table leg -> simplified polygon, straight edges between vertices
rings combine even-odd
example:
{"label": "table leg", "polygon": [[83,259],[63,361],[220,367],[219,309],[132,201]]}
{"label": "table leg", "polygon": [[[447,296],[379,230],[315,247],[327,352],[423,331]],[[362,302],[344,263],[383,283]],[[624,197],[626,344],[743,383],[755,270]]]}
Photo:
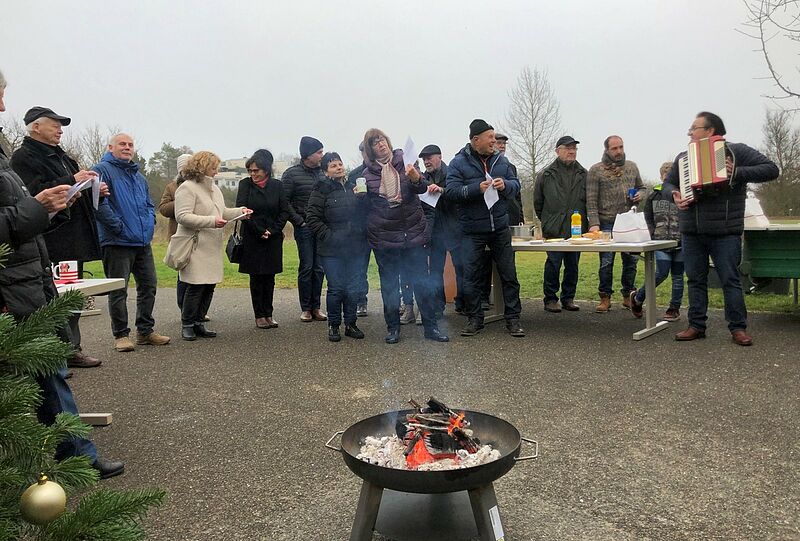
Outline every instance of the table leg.
{"label": "table leg", "polygon": [[492,260],[492,277],[491,294],[493,302],[493,307],[488,311],[484,313],[484,323],[490,323],[496,321],[504,320],[504,298],[502,292],[502,286],[496,264]]}
{"label": "table leg", "polygon": [[366,481],[363,481],[356,513],[350,537],[350,541],[371,541],[373,537],[373,532],[378,514],[383,493],[383,489]]}
{"label": "table leg", "polygon": [[470,490],[468,492],[475,519],[480,541],[502,541],[505,537],[501,521],[495,492],[492,483],[485,486]]}
{"label": "table leg", "polygon": [[655,252],[649,251],[644,253],[645,271],[645,293],[646,297],[645,314],[645,329],[633,333],[633,339],[638,341],[664,329],[670,324],[665,321],[657,321],[657,307],[656,296],[655,273]]}

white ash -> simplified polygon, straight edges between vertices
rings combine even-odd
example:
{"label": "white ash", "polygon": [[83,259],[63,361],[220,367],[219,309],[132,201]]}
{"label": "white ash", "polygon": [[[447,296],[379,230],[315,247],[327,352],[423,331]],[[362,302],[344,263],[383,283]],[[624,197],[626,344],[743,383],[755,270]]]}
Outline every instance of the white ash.
{"label": "white ash", "polygon": [[[413,469],[408,466],[404,452],[407,445],[396,435],[379,437],[367,436],[356,458],[378,466],[396,469],[407,470]],[[489,445],[483,445],[474,454],[462,449],[456,451],[459,459],[443,459],[420,465],[415,471],[436,471],[467,468],[480,465],[500,459],[500,452]]]}

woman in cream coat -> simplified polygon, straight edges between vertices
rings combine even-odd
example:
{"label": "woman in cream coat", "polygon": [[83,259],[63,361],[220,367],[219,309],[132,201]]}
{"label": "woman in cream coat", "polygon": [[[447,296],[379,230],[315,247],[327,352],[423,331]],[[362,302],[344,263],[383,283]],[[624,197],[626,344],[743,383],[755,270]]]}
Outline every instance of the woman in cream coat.
{"label": "woman in cream coat", "polygon": [[204,327],[204,316],[210,305],[216,284],[223,280],[223,228],[227,221],[242,214],[249,214],[250,210],[245,207],[226,208],[221,190],[213,183],[213,177],[217,174],[221,159],[211,152],[201,151],[191,157],[183,173],[184,181],[175,192],[175,217],[178,224],[176,236],[191,236],[197,233],[197,242],[188,264],[179,271],[179,279],[188,285],[181,310],[182,330],[182,339],[191,341],[199,337],[215,337],[216,333]]}

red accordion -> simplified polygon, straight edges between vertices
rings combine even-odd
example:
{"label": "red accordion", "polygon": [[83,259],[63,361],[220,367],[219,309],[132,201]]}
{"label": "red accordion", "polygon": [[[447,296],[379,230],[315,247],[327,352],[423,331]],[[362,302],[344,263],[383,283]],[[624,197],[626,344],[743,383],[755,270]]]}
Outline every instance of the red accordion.
{"label": "red accordion", "polygon": [[726,165],[726,149],[724,137],[716,136],[689,142],[687,155],[679,159],[679,187],[682,199],[693,201],[695,191],[717,187],[723,183],[727,184],[728,180]]}

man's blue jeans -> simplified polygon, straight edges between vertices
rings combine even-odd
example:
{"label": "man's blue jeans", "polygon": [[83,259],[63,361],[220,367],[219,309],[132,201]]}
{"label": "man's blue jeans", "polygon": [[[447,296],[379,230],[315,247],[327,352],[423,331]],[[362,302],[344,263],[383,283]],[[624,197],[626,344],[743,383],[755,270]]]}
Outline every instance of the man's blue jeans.
{"label": "man's blue jeans", "polygon": [[747,328],[747,313],[738,268],[741,258],[741,235],[723,235],[717,236],[707,235],[683,234],[682,243],[688,286],[689,308],[688,312],[689,326],[702,331],[706,330],[708,299],[708,284],[709,256],[713,262],[723,288],[725,315],[730,332]]}
{"label": "man's blue jeans", "polygon": [[344,314],[344,324],[354,324],[356,319],[359,279],[359,269],[362,263],[358,258],[350,255],[340,257],[330,256],[322,256],[321,260],[327,279],[327,285],[326,304],[329,326],[337,327],[342,323],[342,314]]}
{"label": "man's blue jeans", "polygon": [[[599,274],[599,285],[598,290],[601,296],[606,295],[610,296],[613,292],[613,269],[615,256],[615,252],[599,252],[600,263]],[[629,253],[620,253],[623,267],[622,271],[621,282],[622,287],[620,291],[625,299],[635,288],[635,284],[637,269],[638,255]],[[613,224],[601,224],[601,231],[606,231],[611,232],[613,229]]]}
{"label": "man's blue jeans", "polygon": [[400,329],[400,322],[399,309],[401,296],[399,287],[401,276],[405,277],[413,288],[422,317],[423,325],[426,330],[430,330],[436,327],[437,323],[432,296],[428,289],[428,266],[426,249],[421,246],[411,248],[383,249],[373,249],[378,267],[380,279],[385,321],[389,332]]}
{"label": "man's blue jeans", "polygon": [[[42,402],[37,409],[37,418],[40,423],[47,425],[53,425],[57,414],[64,412],[78,415],[78,410],[71,390],[65,379],[68,370],[62,368],[57,373],[50,376],[37,376],[36,380],[42,391]],[[93,464],[97,459],[97,451],[93,442],[85,438],[71,438],[65,440],[57,446],[55,459],[60,460],[73,456],[86,455]]]}
{"label": "man's blue jeans", "polygon": [[[671,273],[672,277],[672,291],[670,304],[670,308],[678,309],[681,307],[684,288],[684,261],[682,249],[666,251],[655,251],[656,269],[655,283],[657,288]],[[646,298],[645,287],[638,288],[635,298],[638,304],[642,304]]]}
{"label": "man's blue jeans", "polygon": [[313,232],[307,227],[297,227],[294,231],[294,235],[297,246],[299,259],[298,272],[298,291],[301,310],[308,311],[319,309],[321,305],[321,292],[324,275],[317,249],[317,241]]}
{"label": "man's blue jeans", "polygon": [[561,283],[561,302],[571,301],[575,298],[577,285],[579,274],[579,266],[580,252],[548,252],[546,261],[544,266],[543,283],[544,302],[546,303],[558,300],[560,268],[563,262],[564,270],[563,279]]}

